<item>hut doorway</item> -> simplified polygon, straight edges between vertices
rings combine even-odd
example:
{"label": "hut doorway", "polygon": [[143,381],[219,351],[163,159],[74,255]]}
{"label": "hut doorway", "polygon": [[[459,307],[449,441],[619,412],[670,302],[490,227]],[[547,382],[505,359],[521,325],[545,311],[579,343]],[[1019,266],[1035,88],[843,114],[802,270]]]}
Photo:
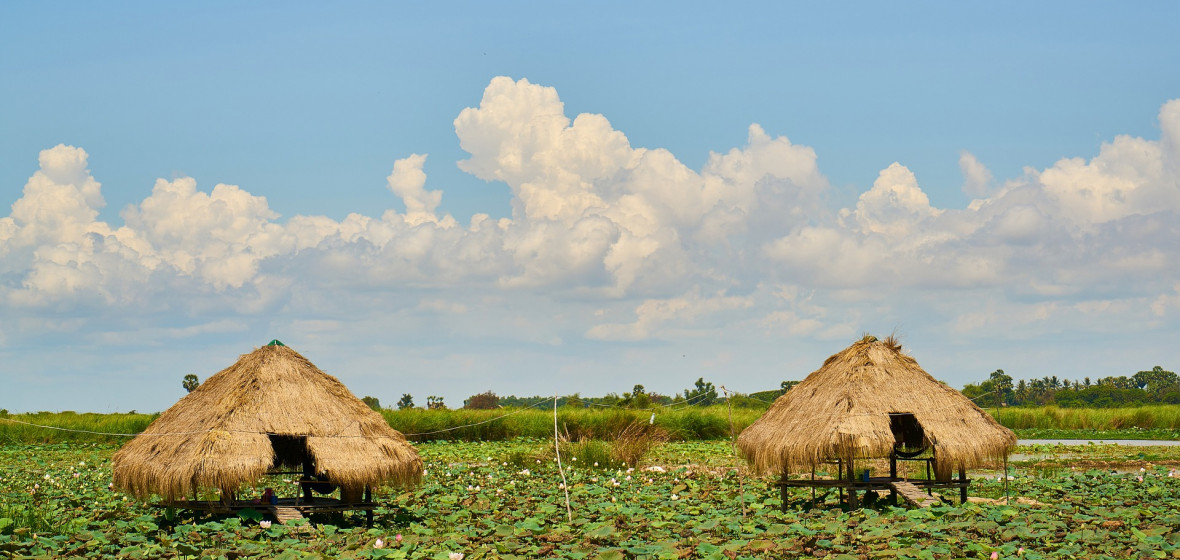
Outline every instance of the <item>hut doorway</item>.
{"label": "hut doorway", "polygon": [[314,462],[307,448],[307,436],[300,436],[273,434],[268,434],[270,443],[274,452],[274,461],[271,467],[274,470],[281,470],[285,468],[304,469]]}
{"label": "hut doorway", "polygon": [[890,413],[890,427],[894,437],[894,454],[900,457],[909,458],[916,457],[925,451],[928,447],[923,429],[912,413]]}
{"label": "hut doorway", "polygon": [[301,489],[303,502],[310,503],[314,501],[314,493],[323,494],[329,494],[336,489],[336,485],[330,482],[326,476],[318,474],[314,458],[307,446],[307,436],[300,436],[273,434],[268,434],[274,454],[274,461],[271,467],[272,472],[286,474],[301,475],[299,482]]}

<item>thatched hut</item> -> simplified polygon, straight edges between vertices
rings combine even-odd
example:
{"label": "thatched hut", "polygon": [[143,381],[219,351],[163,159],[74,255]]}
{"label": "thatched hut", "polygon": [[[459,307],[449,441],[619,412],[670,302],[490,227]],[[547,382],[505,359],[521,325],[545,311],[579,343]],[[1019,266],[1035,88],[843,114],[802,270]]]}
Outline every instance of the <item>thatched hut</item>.
{"label": "thatched hut", "polygon": [[354,395],[337,379],[320,370],[302,355],[277,341],[242,356],[236,363],[214,375],[159,416],[148,428],[113,455],[114,485],[144,499],[155,493],[174,505],[180,500],[194,508],[199,502],[186,500],[201,488],[221,490],[221,500],[208,509],[232,508],[234,491],[284,467],[303,469],[290,474],[306,473],[321,489],[328,484],[341,487],[341,499],[328,501],[342,508],[368,501],[370,489],[385,483],[408,485],[418,482],[423,465],[415,449],[380,416]]}
{"label": "thatched hut", "polygon": [[[918,483],[927,487],[959,487],[966,500],[966,470],[1006,458],[1017,442],[1014,434],[956,390],[933,378],[891,338],[882,341],[868,335],[843,351],[828,358],[821,367],[776,400],[767,412],[740,434],[736,445],[757,473],[782,475],[785,481],[789,473],[815,469],[824,463],[837,463],[842,480],[811,484],[807,481],[788,481],[789,486],[836,486],[850,491],[849,502],[856,504],[856,490],[887,489],[896,493],[897,459],[924,460],[933,480]],[[890,477],[869,478],[854,472],[855,460],[890,458]],[[960,472],[958,481],[950,480],[954,470]]]}

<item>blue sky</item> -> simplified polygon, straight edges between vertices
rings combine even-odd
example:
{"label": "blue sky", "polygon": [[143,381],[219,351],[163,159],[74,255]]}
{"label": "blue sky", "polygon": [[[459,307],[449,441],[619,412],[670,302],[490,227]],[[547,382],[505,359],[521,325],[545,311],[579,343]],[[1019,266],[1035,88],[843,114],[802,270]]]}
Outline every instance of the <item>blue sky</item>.
{"label": "blue sky", "polygon": [[843,5],[603,3],[572,6],[519,3],[169,4],[6,3],[0,15],[0,357],[8,410],[161,410],[177,399],[184,373],[206,377],[270,338],[281,338],[361,393],[393,401],[402,393],[443,395],[451,405],[483,390],[520,394],[623,392],[637,382],[664,394],[679,391],[701,376],[739,391],[761,390],[804,375],[864,332],[896,333],[930,373],[959,387],[1000,367],[1017,377],[1123,375],[1159,364],[1173,370],[1180,297],[1176,217],[1180,204],[1176,137],[1180,122],[1180,47],[1170,26],[1180,14],[1174,2],[1110,6],[1099,3]]}

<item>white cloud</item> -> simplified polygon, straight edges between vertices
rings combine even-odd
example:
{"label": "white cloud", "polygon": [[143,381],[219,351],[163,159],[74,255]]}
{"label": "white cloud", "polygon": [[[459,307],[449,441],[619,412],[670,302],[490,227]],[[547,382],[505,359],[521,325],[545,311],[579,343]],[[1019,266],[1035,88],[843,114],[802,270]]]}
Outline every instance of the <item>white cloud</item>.
{"label": "white cloud", "polygon": [[722,293],[709,297],[703,297],[698,293],[693,292],[680,297],[661,299],[647,299],[637,306],[634,311],[637,320],[631,323],[602,323],[592,326],[585,335],[591,339],[611,341],[637,341],[659,336],[659,332],[665,324],[674,321],[684,325],[691,325],[699,318],[726,311],[749,308],[754,302],[748,297],[728,296]]}
{"label": "white cloud", "polygon": [[91,177],[86,167],[88,156],[85,150],[71,146],[60,145],[40,152],[40,168],[25,185],[22,196],[12,206],[11,212],[0,227],[0,240],[5,241],[4,249],[42,246],[64,243],[76,242],[89,233],[108,234],[109,230],[104,223],[96,221],[99,209],[105,206],[98,182]]}
{"label": "white cloud", "polygon": [[974,198],[980,198],[990,193],[994,179],[992,173],[970,152],[965,150],[960,152],[959,166],[965,180],[961,190],[966,194]]}
{"label": "white cloud", "polygon": [[[902,241],[913,236],[927,219],[937,216],[942,211],[932,207],[926,194],[921,190],[913,173],[907,167],[895,162],[881,172],[870,190],[861,195],[854,210],[851,214],[862,232],[876,235],[893,242]],[[847,211],[842,215],[850,215]]]}
{"label": "white cloud", "polygon": [[191,177],[157,181],[148,197],[124,210],[117,228],[98,219],[104,200],[82,149],[60,145],[45,151],[8,216],[0,220],[0,303],[28,320],[0,325],[0,339],[11,345],[28,333],[81,326],[40,320],[45,314],[89,310],[106,315],[181,316],[192,325],[169,326],[177,337],[244,328],[242,318],[279,315],[329,331],[390,324],[380,317],[444,319],[462,316],[464,337],[506,336],[547,347],[580,338],[601,341],[663,341],[721,336],[742,345],[753,339],[851,337],[880,322],[888,329],[903,317],[915,317],[954,333],[1046,332],[1059,327],[1104,330],[1103,322],[1175,321],[1180,250],[1180,99],[1160,109],[1160,140],[1118,136],[1089,161],[1074,157],[999,183],[970,152],[959,154],[965,192],[976,197],[966,208],[936,208],[911,170],[899,162],[884,168],[850,208],[835,208],[815,150],[750,124],[745,145],[711,155],[700,170],[690,169],[664,148],[637,148],[601,114],[567,115],[555,89],[504,77],[491,80],[478,106],[463,110],[453,122],[460,145],[471,154],[459,166],[479,179],[504,182],[511,193],[512,217],[496,220],[477,213],[465,227],[443,211],[442,191],[430,189],[423,154],[395,160],[386,185],[406,208],[358,212],[339,220],[313,215],[280,218],[263,198],[237,186],[218,184],[205,193]]}
{"label": "white cloud", "polygon": [[[393,193],[402,199],[406,209],[405,221],[411,225],[418,225],[425,222],[439,223],[435,211],[441,201],[443,191],[426,191],[424,187],[426,180],[426,173],[421,169],[426,159],[426,155],[414,154],[406,158],[396,161],[392,172],[387,179],[388,186]],[[453,219],[448,215],[448,225],[453,224]]]}
{"label": "white cloud", "polygon": [[197,190],[196,181],[190,178],[180,178],[173,181],[157,180],[151,195],[138,205],[127,208],[122,214],[126,227],[147,244],[150,254],[185,274],[198,277],[218,290],[241,287],[255,278],[259,264],[264,259],[292,251],[295,247],[294,239],[284,231],[282,226],[273,221],[279,216],[269,208],[265,198],[252,195],[236,186],[219,184],[208,194]]}

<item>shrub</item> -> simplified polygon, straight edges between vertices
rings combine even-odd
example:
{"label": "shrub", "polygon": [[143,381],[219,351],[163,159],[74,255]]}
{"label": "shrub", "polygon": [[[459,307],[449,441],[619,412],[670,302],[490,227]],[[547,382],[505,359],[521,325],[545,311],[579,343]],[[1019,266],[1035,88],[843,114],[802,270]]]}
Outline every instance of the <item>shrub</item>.
{"label": "shrub", "polygon": [[667,431],[657,426],[637,421],[633,421],[615,435],[611,445],[610,454],[613,460],[629,466],[638,466],[645,455],[657,445],[667,442],[669,438]]}
{"label": "shrub", "polygon": [[499,407],[498,402],[499,400],[493,391],[486,391],[486,392],[471,396],[464,403],[464,408],[469,409],[482,410],[495,409]]}

